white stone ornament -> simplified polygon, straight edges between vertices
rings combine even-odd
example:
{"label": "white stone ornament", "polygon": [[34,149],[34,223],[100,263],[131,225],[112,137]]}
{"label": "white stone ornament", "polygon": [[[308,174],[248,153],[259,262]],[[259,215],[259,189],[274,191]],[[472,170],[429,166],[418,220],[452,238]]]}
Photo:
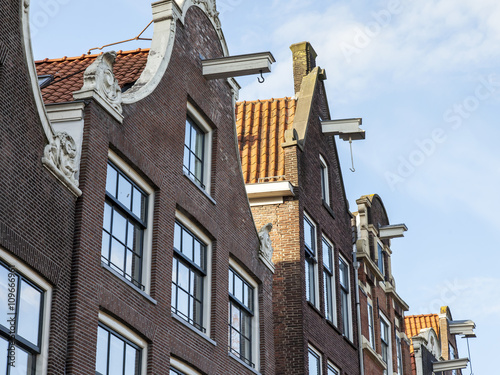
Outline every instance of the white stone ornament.
{"label": "white stone ornament", "polygon": [[267,261],[272,264],[272,257],[273,253],[272,242],[269,234],[272,229],[273,225],[270,223],[268,223],[260,229],[258,235],[259,235],[260,245],[260,256],[264,258]]}

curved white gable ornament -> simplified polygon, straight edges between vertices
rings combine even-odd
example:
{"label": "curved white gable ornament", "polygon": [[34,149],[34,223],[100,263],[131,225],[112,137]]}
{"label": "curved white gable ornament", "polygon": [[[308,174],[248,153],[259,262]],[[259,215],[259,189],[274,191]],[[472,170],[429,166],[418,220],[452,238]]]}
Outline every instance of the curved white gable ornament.
{"label": "curved white gable ornament", "polygon": [[58,132],[54,134],[54,139],[45,147],[42,161],[47,168],[59,178],[70,183],[71,185],[78,186],[78,181],[74,178],[77,171],[75,164],[75,159],[77,155],[77,150],[76,143],[70,135],[64,132]]}
{"label": "curved white gable ornament", "polygon": [[122,110],[122,96],[121,89],[113,73],[113,66],[116,60],[117,54],[113,51],[108,51],[98,56],[94,62],[85,70],[83,77],[83,87],[78,91],[73,93],[74,99],[94,98],[110,112],[119,122],[123,121]]}
{"label": "curved white gable ornament", "polygon": [[216,31],[222,47],[224,57],[229,56],[227,44],[221,28],[221,23],[218,17],[219,13],[216,8],[215,0],[161,0],[153,3],[152,8],[154,27],[153,36],[149,53],[146,65],[137,82],[128,90],[123,95],[123,104],[129,104],[134,103],[143,99],[152,93],[158,85],[163,77],[166,71],[171,58],[175,39],[177,20],[184,24],[186,14],[190,7],[195,6],[201,9],[207,16]]}
{"label": "curved white gable ornament", "polygon": [[274,272],[274,265],[272,261],[273,252],[272,241],[269,234],[273,227],[272,223],[268,223],[261,228],[258,233],[259,237],[260,244],[260,248],[259,255],[262,261]]}

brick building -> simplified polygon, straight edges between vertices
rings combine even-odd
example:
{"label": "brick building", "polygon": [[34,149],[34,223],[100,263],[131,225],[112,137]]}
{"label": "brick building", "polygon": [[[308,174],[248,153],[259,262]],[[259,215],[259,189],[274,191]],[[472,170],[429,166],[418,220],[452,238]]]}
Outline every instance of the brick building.
{"label": "brick building", "polygon": [[316,54],[309,42],[292,45],[295,95],[288,98],[239,102],[236,107],[238,137],[244,178],[256,226],[266,232],[272,223],[271,236],[274,250],[272,259],[276,267],[273,286],[276,360],[276,374],[350,374],[359,374],[358,321],[355,312],[355,281],[352,257],[351,215],[346,198],[335,142],[332,136],[324,134],[322,121],[331,119],[324,85],[325,71],[316,65]]}
{"label": "brick building", "polygon": [[[153,3],[154,34],[151,49],[40,61],[33,65],[29,42],[28,1],[3,1],[0,43],[1,117],[0,247],[1,297],[8,296],[9,272],[15,265],[16,301],[15,369],[1,358],[0,373],[21,374],[233,374],[275,374],[272,303],[272,265],[266,257],[266,244],[260,241],[246,197],[234,127],[234,106],[239,85],[231,78],[206,77],[202,61],[229,57],[213,1],[165,0]],[[0,324],[0,346],[7,348],[10,328],[4,319]]]}
{"label": "brick building", "polygon": [[358,210],[355,214],[355,218],[357,231],[356,254],[359,265],[360,310],[362,330],[362,336],[363,362],[365,373],[371,375],[385,375],[390,374],[407,375],[411,374],[409,341],[406,335],[404,314],[409,308],[403,299],[396,293],[396,284],[392,274],[391,257],[391,239],[401,237],[407,229],[405,224],[391,225],[385,208],[381,199],[377,194],[363,196],[357,200]]}
{"label": "brick building", "polygon": [[434,373],[442,375],[462,375],[462,369],[466,368],[470,359],[459,357],[457,342],[457,337],[461,336],[467,338],[471,338],[476,337],[474,332],[475,324],[471,320],[454,321],[448,306],[442,306],[439,314],[427,314],[406,316],[406,334],[411,340],[411,366],[413,375],[424,375]]}

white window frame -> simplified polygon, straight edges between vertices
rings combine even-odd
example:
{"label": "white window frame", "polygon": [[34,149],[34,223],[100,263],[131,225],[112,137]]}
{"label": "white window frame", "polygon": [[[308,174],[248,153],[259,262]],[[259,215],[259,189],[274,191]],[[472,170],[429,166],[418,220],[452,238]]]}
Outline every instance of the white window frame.
{"label": "white window frame", "polygon": [[327,363],[327,375],[331,375],[329,374],[330,370],[337,372],[333,375],[339,375],[341,374],[340,370],[329,361]]}
{"label": "white window frame", "polygon": [[[151,273],[152,251],[153,224],[155,193],[153,189],[143,178],[112,150],[108,150],[108,159],[136,184],[148,195],[147,212],[147,216],[146,220],[147,226],[144,230],[143,245],[142,274],[142,278],[141,282],[144,287],[144,292],[149,295],[151,294]],[[119,277],[124,280],[130,285],[139,290],[139,288],[127,280],[122,276],[114,272]]]}
{"label": "white window frame", "polygon": [[[385,247],[383,243],[377,238],[376,240],[377,246],[377,252],[376,250],[377,258],[377,267],[381,273],[384,277],[385,279],[386,274],[385,263],[384,259]],[[380,245],[381,252],[379,252],[379,247]],[[379,267],[382,266],[382,268]]]}
{"label": "white window frame", "polygon": [[[311,303],[319,310],[320,308],[319,273],[318,247],[318,235],[317,226],[314,220],[304,211],[303,229],[305,234],[305,220],[307,219],[311,224],[314,229],[314,238],[311,239],[314,249],[310,249],[314,253],[314,257],[312,257],[314,274],[313,276],[314,280],[314,301],[308,300]],[[308,250],[306,249],[305,240],[304,241],[305,267],[309,267],[308,254]],[[306,298],[308,292],[306,289]],[[305,272],[306,276],[307,278],[307,272]],[[307,286],[307,279],[306,284]],[[310,290],[309,293],[310,296]]]}
{"label": "white window frame", "polygon": [[[382,356],[382,322],[388,326],[388,337],[387,360],[387,364],[386,362],[387,368],[386,372],[383,373],[389,375],[393,374],[392,351],[392,326],[390,322],[380,310],[379,309],[380,323],[380,327],[381,333],[380,331],[381,356]],[[382,357],[381,357],[382,361],[383,361]]]}
{"label": "white window frame", "polygon": [[310,374],[310,356],[310,352],[312,352],[318,357],[319,363],[319,375],[322,375],[323,373],[322,362],[322,356],[320,352],[314,347],[310,344],[308,346],[308,375],[317,375],[315,374]]}
{"label": "white window frame", "polygon": [[[259,306],[258,302],[259,298],[259,291],[257,282],[233,259],[229,257],[229,266],[236,272],[249,284],[254,288],[253,298],[254,310],[254,315],[252,319],[252,344],[252,361],[256,367],[253,370],[260,372],[260,325]],[[237,359],[247,367],[252,368],[247,364],[238,358],[230,353],[231,356]],[[229,274],[229,268],[228,271]]]}
{"label": "white window frame", "polygon": [[[204,143],[203,166],[203,178],[202,182],[204,187],[200,186],[198,182],[190,175],[184,171],[184,155],[183,158],[183,174],[187,177],[197,186],[208,194],[210,194],[211,186],[211,176],[212,162],[211,158],[212,154],[213,130],[209,125],[200,112],[189,102],[187,102],[187,117],[194,121],[201,131],[204,132]],[[185,146],[183,144],[183,151]]]}
{"label": "white window frame", "polygon": [[[106,314],[99,310],[98,318],[99,316],[99,322],[101,323],[113,331],[117,333],[136,345],[141,348],[141,375],[147,375],[147,342],[131,330],[120,323],[116,320],[110,316]],[[97,361],[97,355],[96,358]]]}
{"label": "white window frame", "polygon": [[320,161],[320,165],[321,171],[320,169],[321,185],[322,199],[329,207],[330,203],[330,199],[329,178],[329,170],[326,161],[321,154],[319,155]]}
{"label": "white window frame", "polygon": [[[202,332],[193,326],[194,331],[199,333],[203,336],[210,338],[211,304],[211,295],[212,273],[212,242],[210,238],[185,215],[178,211],[175,214],[176,221],[180,222],[186,228],[199,239],[206,244],[206,276],[204,277],[203,294],[203,319],[205,332]],[[190,322],[186,322],[187,326],[191,326]],[[185,322],[184,318],[178,317],[180,319]],[[174,252],[172,243],[172,253]]]}
{"label": "white window frame", "polygon": [[[340,278],[341,274],[340,269],[340,259],[347,265],[346,269],[347,273],[349,290],[347,297],[347,308],[349,317],[348,328],[348,332],[343,332],[344,336],[346,336],[352,343],[353,339],[353,325],[352,302],[352,297],[351,276],[350,265],[344,257],[339,253],[339,286],[341,293],[343,292],[341,283]],[[342,308],[341,310],[342,320],[344,317],[342,314]],[[344,327],[344,322],[342,322],[342,327]]]}
{"label": "white window frame", "polygon": [[369,299],[367,303],[367,309],[368,325],[369,335],[368,340],[372,348],[375,349],[375,325],[373,308],[373,304],[371,300]]}
{"label": "white window frame", "polygon": [[[333,243],[322,233],[323,270],[324,288],[324,295],[325,299],[324,303],[325,309],[325,317],[337,327],[337,311],[336,288],[336,264],[335,249]],[[331,247],[331,255],[330,259],[331,265],[331,275],[326,275],[330,272],[326,268],[324,262],[325,258],[323,246],[323,240]],[[332,306],[331,319],[327,318],[328,314],[327,293],[328,292],[326,284],[326,279],[328,277],[330,278],[331,288],[329,297],[331,301]]]}
{"label": "white window frame", "polygon": [[183,374],[190,375],[202,375],[201,373],[195,370],[191,367],[177,359],[171,356],[170,361],[170,366],[176,370],[182,372]]}
{"label": "white window frame", "polygon": [[395,330],[396,346],[396,354],[397,370],[397,374],[399,375],[403,375],[404,373],[404,366],[402,352],[402,344],[401,335],[399,331]]}
{"label": "white window frame", "polygon": [[50,325],[52,296],[52,287],[41,277],[29,267],[27,266],[1,247],[0,248],[0,259],[7,265],[15,269],[27,279],[34,284],[44,292],[43,301],[40,344],[41,348],[40,354],[36,355],[36,375],[47,375],[49,348]]}

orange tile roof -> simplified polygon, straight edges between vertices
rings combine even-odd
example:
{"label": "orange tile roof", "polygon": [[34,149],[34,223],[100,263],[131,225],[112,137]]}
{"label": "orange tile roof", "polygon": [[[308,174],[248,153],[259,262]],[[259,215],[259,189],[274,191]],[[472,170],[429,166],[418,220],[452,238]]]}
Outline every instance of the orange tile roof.
{"label": "orange tile roof", "polygon": [[[433,328],[439,338],[440,333],[439,318],[437,314],[424,314],[422,315],[417,315],[405,316],[405,320],[406,334],[410,339],[415,336],[419,334],[421,329],[429,328]],[[410,345],[410,352],[413,353],[413,345]]]}
{"label": "orange tile roof", "polygon": [[285,130],[292,129],[297,103],[297,99],[288,98],[238,102],[236,106],[236,124],[244,179],[246,183],[252,183],[282,180],[285,173],[284,156],[283,148],[281,146],[284,141]]}
{"label": "orange tile roof", "polygon": [[[81,89],[83,82],[83,74],[86,68],[93,63],[99,54],[92,55],[83,55],[76,57],[65,57],[57,59],[47,59],[35,61],[38,76],[39,75],[53,75],[54,79],[50,84],[42,89],[42,94],[45,104],[74,101],[72,93]],[[118,51],[116,61],[114,67],[114,75],[118,80],[120,87],[135,82],[140,76],[146,64],[147,58],[149,53],[149,49],[140,49],[130,51]]]}

